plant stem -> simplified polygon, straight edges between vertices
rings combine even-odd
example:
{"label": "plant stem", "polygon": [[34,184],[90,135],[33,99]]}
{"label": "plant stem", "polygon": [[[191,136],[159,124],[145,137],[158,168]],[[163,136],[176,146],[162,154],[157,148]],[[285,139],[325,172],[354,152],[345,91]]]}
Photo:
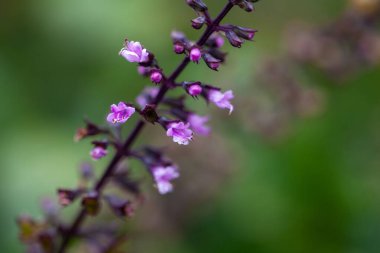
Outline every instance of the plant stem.
{"label": "plant stem", "polygon": [[[144,120],[139,120],[136,125],[134,129],[126,140],[121,149],[118,150],[100,179],[95,185],[94,190],[99,193],[101,192],[107,181],[111,177],[114,172],[117,165],[128,152],[130,148],[139,135],[146,124]],[[153,103],[157,105],[162,101],[169,89],[170,89],[171,85],[187,66],[191,62],[188,56],[183,59],[183,60],[163,84],[160,89],[159,92],[155,98]],[[61,244],[58,250],[58,253],[64,253],[72,237],[75,235],[87,216],[85,209],[81,209],[68,231],[63,237]],[[197,45],[202,46],[206,43],[207,39],[211,36],[215,29],[223,19],[233,7],[229,0],[226,5],[217,17],[207,28],[204,32],[200,39],[197,41]]]}

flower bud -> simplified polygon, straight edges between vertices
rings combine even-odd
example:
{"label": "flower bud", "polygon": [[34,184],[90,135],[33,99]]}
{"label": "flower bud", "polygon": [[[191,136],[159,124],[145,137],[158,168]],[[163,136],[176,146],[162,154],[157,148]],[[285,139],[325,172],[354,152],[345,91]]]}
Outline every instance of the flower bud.
{"label": "flower bud", "polygon": [[197,47],[193,47],[190,51],[189,58],[190,56],[190,60],[196,63],[198,63],[202,55],[201,50]]}
{"label": "flower bud", "polygon": [[83,197],[82,201],[82,205],[84,208],[87,214],[91,215],[92,216],[96,215],[99,212],[100,208],[100,203],[98,195],[96,192],[90,192],[85,196]]}
{"label": "flower bud", "polygon": [[183,43],[179,41],[178,41],[174,43],[174,51],[176,54],[180,54],[184,53],[186,47],[185,47],[184,43]]}
{"label": "flower bud", "polygon": [[192,83],[184,83],[185,88],[188,94],[192,96],[197,96],[201,94],[202,92],[202,87],[200,82],[196,82]]}
{"label": "flower bud", "polygon": [[108,154],[108,152],[105,148],[100,146],[98,146],[94,147],[91,151],[90,154],[93,159],[94,160],[96,161],[102,158]]}
{"label": "flower bud", "polygon": [[112,210],[117,216],[126,217],[130,217],[134,215],[134,209],[131,202],[128,200],[124,200],[118,197],[113,195],[108,195],[110,196],[105,196],[105,199],[109,206]]}
{"label": "flower bud", "polygon": [[148,75],[150,71],[149,72],[149,67],[141,66],[142,65],[138,66],[137,70],[139,74],[143,76],[147,76]]}
{"label": "flower bud", "polygon": [[182,32],[174,30],[174,31],[171,32],[171,37],[173,41],[174,42],[181,41],[185,41],[187,40],[185,34]]}
{"label": "flower bud", "polygon": [[235,26],[233,30],[239,37],[248,40],[253,40],[254,37],[257,30],[253,29],[247,28],[236,26]]}
{"label": "flower bud", "polygon": [[155,69],[151,71],[150,78],[153,83],[158,84],[161,82],[163,77],[161,71],[156,69]]}
{"label": "flower bud", "polygon": [[149,104],[144,107],[144,108],[141,112],[141,114],[144,118],[147,121],[153,124],[157,122],[159,118],[159,116],[158,116],[154,106]]}
{"label": "flower bud", "polygon": [[236,33],[231,30],[229,30],[225,32],[227,38],[232,46],[240,48],[243,42],[238,36]]}
{"label": "flower bud", "polygon": [[204,1],[198,0],[186,0],[187,4],[191,7],[196,11],[198,11],[203,12],[207,10],[207,7],[205,3],[202,2]]}
{"label": "flower bud", "polygon": [[210,69],[217,71],[220,65],[220,60],[215,58],[211,55],[207,53],[206,54],[202,54],[204,55],[202,56],[205,62]]}
{"label": "flower bud", "polygon": [[63,189],[59,189],[57,190],[58,194],[58,200],[60,204],[60,205],[64,206],[68,206],[69,205],[79,196],[79,191],[77,190]]}
{"label": "flower bud", "polygon": [[84,128],[79,128],[76,133],[74,137],[75,142],[76,141],[79,141],[83,139],[84,138],[91,136],[94,136],[104,132],[98,126],[93,123],[89,121],[86,121],[86,127]]}
{"label": "flower bud", "polygon": [[191,20],[192,26],[194,29],[198,29],[202,28],[203,24],[204,26],[205,20],[206,20],[204,16],[200,16],[196,18]]}

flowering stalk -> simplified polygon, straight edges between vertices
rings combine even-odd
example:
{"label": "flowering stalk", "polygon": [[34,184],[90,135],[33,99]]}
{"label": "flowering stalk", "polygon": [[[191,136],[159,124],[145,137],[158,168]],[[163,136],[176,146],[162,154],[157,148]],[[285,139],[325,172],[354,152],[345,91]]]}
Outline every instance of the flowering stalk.
{"label": "flowering stalk", "polygon": [[[152,87],[144,90],[136,100],[140,107],[122,102],[111,105],[110,112],[106,118],[114,131],[102,129],[94,124],[87,122],[87,126],[77,132],[76,141],[89,136],[105,135],[107,139],[93,142],[94,148],[90,153],[94,160],[100,159],[108,154],[107,147],[114,147],[116,152],[100,179],[95,182],[92,188],[83,187],[73,190],[65,189],[59,191],[61,204],[68,205],[82,195],[82,208],[79,212],[70,226],[60,226],[61,241],[57,249],[59,253],[65,252],[70,241],[75,236],[80,236],[80,229],[87,216],[97,214],[101,206],[100,202],[103,197],[116,215],[128,217],[133,214],[134,206],[132,202],[113,195],[105,196],[104,192],[106,183],[110,181],[123,186],[129,192],[138,194],[139,190],[137,184],[129,178],[128,172],[119,171],[121,161],[126,157],[138,159],[146,166],[154,181],[159,193],[165,194],[173,190],[172,181],[180,176],[177,166],[164,156],[162,151],[147,146],[137,150],[131,150],[132,146],[147,123],[157,124],[163,126],[167,136],[172,137],[174,142],[183,145],[188,145],[193,137],[193,133],[201,135],[208,135],[211,129],[204,124],[208,121],[208,116],[199,116],[185,107],[184,102],[185,97],[175,98],[166,98],[166,94],[170,90],[182,87],[187,94],[195,98],[199,96],[223,109],[228,109],[231,114],[234,108],[230,102],[233,97],[232,91],[222,92],[219,88],[199,82],[191,82],[175,83],[178,77],[190,62],[198,63],[202,58],[210,69],[217,70],[224,61],[226,54],[219,49],[223,44],[223,38],[219,35],[223,32],[233,47],[237,45],[235,40],[239,40],[239,48],[245,40],[252,40],[256,30],[229,25],[220,25],[220,23],[233,7],[237,5],[250,12],[253,8],[247,8],[243,6],[252,6],[255,1],[237,1],[229,0],[218,16],[214,20],[210,17],[207,6],[200,0],[186,0],[187,4],[197,12],[198,18],[192,20],[192,26],[196,29],[200,29],[203,25],[207,26],[203,34],[197,42],[190,42],[182,32],[173,32],[172,36],[175,54],[187,54],[176,69],[168,76],[164,74],[153,54],[143,47],[141,43],[127,40],[119,54],[127,60],[138,64],[138,71],[141,75],[149,77],[154,84],[160,84],[160,87]],[[114,132],[119,130],[122,124],[126,123],[136,111],[143,117],[136,124],[124,143]],[[159,105],[168,107],[170,112],[168,116],[159,115],[156,110]],[[19,225],[29,222],[21,219]],[[232,32],[234,41],[229,37]],[[55,252],[55,250],[47,250],[45,252]]]}

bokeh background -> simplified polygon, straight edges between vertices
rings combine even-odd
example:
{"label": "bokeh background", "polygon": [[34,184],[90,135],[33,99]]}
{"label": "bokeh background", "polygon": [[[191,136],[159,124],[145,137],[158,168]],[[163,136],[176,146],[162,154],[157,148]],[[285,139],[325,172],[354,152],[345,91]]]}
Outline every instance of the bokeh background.
{"label": "bokeh background", "polygon": [[[380,73],[378,65],[365,68],[357,74],[339,82],[326,76],[323,72],[310,70],[302,75],[323,95],[323,108],[311,117],[295,117],[286,131],[280,138],[269,138],[249,127],[253,116],[246,111],[245,102],[253,97],[256,72],[266,56],[281,54],[284,49],[284,32],[290,22],[300,21],[315,25],[327,24],[338,17],[347,7],[346,0],[298,0],[276,1],[262,0],[256,7],[257,11],[251,15],[235,8],[227,21],[259,29],[255,43],[246,43],[241,50],[229,48],[228,63],[216,74],[203,66],[191,65],[180,78],[201,80],[224,87],[230,87],[236,92],[236,114],[230,117],[212,107],[206,108],[213,116],[214,134],[209,141],[194,141],[194,155],[188,156],[189,149],[177,150],[173,159],[193,173],[190,192],[182,202],[191,203],[184,214],[169,199],[175,199],[177,192],[168,197],[154,197],[181,218],[181,224],[170,230],[170,218],[160,223],[161,229],[141,229],[140,223],[134,224],[137,232],[130,248],[148,252],[243,252],[275,253],[280,252],[330,252],[361,253],[380,252]],[[110,103],[121,100],[132,100],[149,81],[140,78],[132,64],[128,64],[117,54],[125,37],[140,41],[155,54],[166,71],[171,71],[182,58],[173,53],[169,34],[173,28],[185,31],[191,39],[200,35],[189,26],[189,20],[194,17],[193,11],[180,0],[141,1],[137,0],[68,0],[64,1],[32,0],[0,1],[0,111],[1,115],[0,148],[0,246],[2,252],[23,252],[23,247],[18,241],[15,219],[18,214],[27,213],[41,218],[39,202],[43,196],[53,196],[58,186],[74,186],[79,163],[88,159],[89,142],[73,144],[73,134],[85,115],[97,122],[103,122]],[[213,185],[211,194],[202,202],[190,201],[199,194],[204,176],[204,167],[216,167],[203,184],[212,184],[213,176],[223,178]],[[209,0],[208,4],[213,15],[222,7],[224,1]],[[138,220],[149,220],[149,212],[142,212]],[[184,189],[185,181],[176,185],[178,193]],[[152,141],[152,135],[145,135],[141,141]],[[106,161],[97,164],[97,171],[101,171]],[[192,105],[203,109],[205,104],[198,102]],[[168,139],[166,145],[176,148]]]}

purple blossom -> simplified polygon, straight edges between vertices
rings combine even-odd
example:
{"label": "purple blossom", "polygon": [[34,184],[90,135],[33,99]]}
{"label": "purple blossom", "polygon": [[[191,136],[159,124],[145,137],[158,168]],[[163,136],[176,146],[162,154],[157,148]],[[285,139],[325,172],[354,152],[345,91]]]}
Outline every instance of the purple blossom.
{"label": "purple blossom", "polygon": [[174,45],[174,52],[177,54],[182,54],[185,50],[185,45],[181,42],[176,42]]}
{"label": "purple blossom", "polygon": [[121,124],[126,122],[135,111],[135,108],[128,106],[123,102],[119,102],[119,104],[117,105],[113,104],[112,106],[111,104],[111,113],[109,113],[107,117],[107,121],[112,124]]}
{"label": "purple blossom", "polygon": [[197,83],[192,83],[194,84],[190,84],[187,88],[187,92],[192,96],[196,96],[201,94],[202,90],[202,86]]}
{"label": "purple blossom", "polygon": [[182,122],[171,122],[173,123],[169,123],[167,127],[167,136],[172,137],[173,137],[173,141],[181,145],[188,145],[190,140],[192,140],[193,133],[191,129],[189,129],[190,125],[189,123],[186,124]]}
{"label": "purple blossom", "polygon": [[149,73],[149,69],[143,66],[138,66],[137,70],[140,75],[145,76]]}
{"label": "purple blossom", "polygon": [[215,38],[216,47],[219,48],[223,46],[224,44],[224,38],[222,36],[218,35],[216,35]]}
{"label": "purple blossom", "polygon": [[199,48],[195,47],[190,50],[190,54],[189,56],[191,61],[198,63],[202,55],[202,54]]}
{"label": "purple blossom", "polygon": [[209,121],[209,117],[207,116],[202,116],[195,114],[191,113],[188,117],[188,123],[190,123],[191,128],[196,134],[205,136],[209,135],[211,131],[210,127],[206,126],[205,123]]}
{"label": "purple blossom", "polygon": [[163,77],[160,71],[159,70],[156,70],[152,71],[152,72],[150,76],[151,81],[156,84],[160,83]]}
{"label": "purple blossom", "polygon": [[208,94],[208,99],[212,102],[218,107],[224,109],[229,109],[229,114],[231,114],[234,108],[232,104],[231,105],[230,100],[234,98],[233,92],[230,90],[229,90],[224,93],[221,92],[217,90],[210,90]]}
{"label": "purple blossom", "polygon": [[149,59],[149,54],[145,48],[143,48],[140,42],[128,41],[125,47],[121,49],[122,50],[118,53],[122,56],[128,61],[131,62],[136,62],[140,63],[143,62],[147,62]]}
{"label": "purple blossom", "polygon": [[143,108],[148,104],[150,103],[150,100],[156,96],[157,96],[158,92],[159,92],[159,88],[157,87],[146,87],[140,95],[136,98],[136,102],[138,103],[141,108]]}
{"label": "purple blossom", "polygon": [[171,182],[173,180],[179,177],[178,167],[171,165],[169,166],[157,166],[152,168],[152,171],[153,177],[156,183],[157,188],[160,194],[165,194],[170,192],[173,190],[173,186]]}
{"label": "purple blossom", "polygon": [[91,157],[95,160],[98,160],[107,155],[108,151],[103,147],[101,146],[97,146],[93,148],[90,153]]}

